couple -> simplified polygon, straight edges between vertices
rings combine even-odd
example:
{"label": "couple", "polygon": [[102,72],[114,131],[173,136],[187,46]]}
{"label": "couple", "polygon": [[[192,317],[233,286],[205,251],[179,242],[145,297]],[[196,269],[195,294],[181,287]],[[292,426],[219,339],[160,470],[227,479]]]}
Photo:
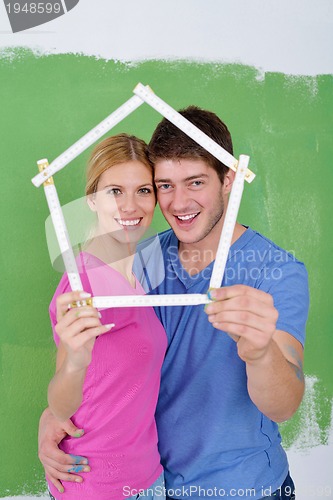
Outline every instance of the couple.
{"label": "couple", "polygon": [[[66,275],[62,279],[50,307],[55,339],[58,344],[57,371],[49,387],[49,409],[43,413],[40,426],[40,458],[45,467],[52,495],[56,498],[108,499],[135,498],[141,489],[145,498],[162,498],[163,488],[162,463],[167,496],[178,499],[212,497],[293,499],[294,490],[277,423],[290,418],[299,406],[304,390],[302,363],[308,300],[307,274],[303,264],[252,229],[236,224],[222,288],[209,291],[213,302],[206,306],[167,307],[151,308],[108,309],[100,313],[89,307],[68,310],[68,303],[79,299],[79,292],[70,292]],[[234,173],[164,118],[157,127],[149,144],[147,158],[145,145],[138,139],[122,135],[107,139],[95,148],[90,161],[87,188],[88,203],[97,216],[96,234],[79,257],[85,291],[95,295],[142,294],[142,287],[135,276],[147,275],[137,260],[132,271],[134,248],[145,227],[150,223],[155,205],[155,188],[160,207],[171,228],[158,236],[163,256],[164,280],[146,293],[206,293],[222,228]],[[232,154],[232,141],[227,127],[215,114],[190,106],[180,113]],[[88,472],[84,480],[74,472]],[[154,413],[157,401],[155,417],[158,434],[158,451]],[[74,426],[66,419],[74,414]],[[61,446],[65,453],[56,446],[68,434]]]}

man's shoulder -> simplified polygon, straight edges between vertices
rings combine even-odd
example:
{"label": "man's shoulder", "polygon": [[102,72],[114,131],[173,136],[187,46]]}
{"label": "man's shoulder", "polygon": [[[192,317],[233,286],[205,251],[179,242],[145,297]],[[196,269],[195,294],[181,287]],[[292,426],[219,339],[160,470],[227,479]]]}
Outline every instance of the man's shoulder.
{"label": "man's shoulder", "polygon": [[173,241],[175,238],[174,232],[170,229],[163,231],[145,239],[140,242],[137,247],[137,250],[141,251],[145,248],[151,248],[155,245],[157,244],[163,249],[171,245]]}
{"label": "man's shoulder", "polygon": [[294,249],[286,249],[282,247],[264,235],[257,231],[250,228],[247,229],[251,232],[251,237],[248,239],[247,244],[243,247],[243,251],[251,252],[256,252],[261,259],[278,261],[283,262],[295,262],[300,264],[304,263],[296,258],[295,251]]}
{"label": "man's shoulder", "polygon": [[178,248],[178,241],[172,229],[169,229],[157,234],[159,235],[158,236],[162,249],[164,249],[172,245],[176,245]]}
{"label": "man's shoulder", "polygon": [[177,240],[172,230],[166,230],[144,240],[138,245],[134,261],[134,265],[133,269],[136,276],[147,293],[157,288],[165,279],[166,265],[171,249],[175,243],[177,249]]}

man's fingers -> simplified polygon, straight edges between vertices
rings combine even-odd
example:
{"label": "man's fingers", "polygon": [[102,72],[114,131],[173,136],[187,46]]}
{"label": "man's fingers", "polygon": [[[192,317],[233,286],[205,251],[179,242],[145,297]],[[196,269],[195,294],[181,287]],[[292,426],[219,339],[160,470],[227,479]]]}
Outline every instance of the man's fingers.
{"label": "man's fingers", "polygon": [[273,300],[271,295],[267,293],[249,286],[245,285],[235,285],[231,286],[227,286],[220,288],[213,289],[209,290],[208,295],[212,300],[224,300],[231,299],[235,297],[240,296],[254,297],[263,302],[268,304],[272,304]]}
{"label": "man's fingers", "polygon": [[90,472],[90,467],[87,465],[74,465],[70,467],[69,467],[67,471],[69,473],[73,475],[73,474],[81,472]]}
{"label": "man's fingers", "polygon": [[70,465],[77,463],[71,455],[65,453],[58,448],[58,443],[51,442],[48,446],[40,447],[39,454],[39,458],[45,468],[50,467],[54,468],[54,469],[62,471],[66,471]]}
{"label": "man's fingers", "polygon": [[272,335],[275,330],[275,323],[267,318],[263,318],[257,315],[247,311],[224,311],[216,314],[212,314],[208,316],[209,323],[226,323],[241,326],[240,330],[244,330],[244,334],[251,328],[261,331],[271,332]]}
{"label": "man's fingers", "polygon": [[61,482],[57,479],[52,477],[51,475],[47,474],[46,473],[47,478],[55,487],[60,493],[62,493],[64,492],[64,488]]}
{"label": "man's fingers", "polygon": [[[47,458],[47,466],[45,462],[44,463],[45,471],[48,478],[60,492],[63,491],[63,486],[60,481],[82,482],[83,478],[76,473],[86,473],[90,472],[90,466],[88,465],[88,461],[85,457],[73,455],[68,455],[60,451],[61,455],[60,454],[62,462]],[[66,461],[69,463],[62,463]]]}
{"label": "man's fingers", "polygon": [[84,429],[78,429],[73,423],[70,419],[63,423],[63,429],[66,433],[72,437],[79,438],[84,434]]}
{"label": "man's fingers", "polygon": [[83,478],[79,475],[74,473],[84,473],[90,471],[90,467],[81,465],[75,465],[74,466],[70,466],[67,470],[62,472],[57,469],[50,467],[45,468],[46,474],[48,478],[60,492],[64,491],[63,483],[62,485],[61,481],[75,482],[79,483],[83,482]]}
{"label": "man's fingers", "polygon": [[57,320],[58,321],[60,320],[67,311],[68,309],[68,305],[72,303],[73,302],[78,302],[87,299],[91,297],[91,294],[83,291],[73,291],[58,296],[56,300]]}
{"label": "man's fingers", "polygon": [[[76,473],[87,473],[91,470],[89,466],[85,457],[81,457],[73,455],[67,455],[73,463],[65,465],[60,465],[59,463],[49,460],[50,464],[47,466],[45,466],[45,471],[48,478],[61,494],[65,490],[61,482],[62,481],[76,482],[81,483],[84,479]],[[82,463],[85,462],[86,464]]]}
{"label": "man's fingers", "polygon": [[235,296],[227,300],[216,300],[205,307],[205,312],[209,315],[233,311],[238,313],[243,318],[248,313],[256,314],[258,318],[266,319],[266,318],[272,321],[276,321],[278,317],[278,312],[274,307],[273,303],[264,302],[256,296],[246,295],[239,296]]}
{"label": "man's fingers", "polygon": [[234,337],[239,338],[244,338],[251,339],[252,344],[259,348],[264,347],[267,343],[267,337],[266,332],[255,328],[240,324],[224,322],[213,322],[212,324],[215,328],[223,331]]}
{"label": "man's fingers", "polygon": [[[51,469],[58,472],[68,472],[70,468],[79,465],[88,466],[88,458],[71,454],[67,454],[57,448],[57,452],[52,448],[47,455],[47,452],[39,454],[39,457],[46,469]],[[88,472],[90,470],[84,470],[84,472]],[[51,456],[51,452],[52,450],[52,459]]]}

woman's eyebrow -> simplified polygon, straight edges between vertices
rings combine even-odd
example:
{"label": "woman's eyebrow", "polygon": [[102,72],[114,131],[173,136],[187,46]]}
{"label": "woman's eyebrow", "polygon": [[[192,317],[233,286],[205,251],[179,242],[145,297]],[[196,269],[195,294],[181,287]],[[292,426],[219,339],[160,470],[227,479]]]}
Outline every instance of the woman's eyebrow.
{"label": "woman's eyebrow", "polygon": [[[104,189],[112,187],[121,188],[125,187],[124,186],[116,184],[108,184],[104,186],[100,189]],[[148,182],[141,185],[135,186],[139,188],[146,186],[150,186],[153,187],[153,184],[149,182]]]}

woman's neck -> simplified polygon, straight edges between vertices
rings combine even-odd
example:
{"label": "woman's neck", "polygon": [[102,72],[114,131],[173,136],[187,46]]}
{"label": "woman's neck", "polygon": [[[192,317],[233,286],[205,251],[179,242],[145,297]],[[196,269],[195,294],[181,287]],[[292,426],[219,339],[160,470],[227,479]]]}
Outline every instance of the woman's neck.
{"label": "woman's neck", "polygon": [[133,274],[133,263],[136,249],[136,245],[134,244],[121,243],[115,240],[111,237],[107,235],[97,235],[86,243],[84,250],[90,253],[121,274],[130,284],[135,289],[135,278]]}

